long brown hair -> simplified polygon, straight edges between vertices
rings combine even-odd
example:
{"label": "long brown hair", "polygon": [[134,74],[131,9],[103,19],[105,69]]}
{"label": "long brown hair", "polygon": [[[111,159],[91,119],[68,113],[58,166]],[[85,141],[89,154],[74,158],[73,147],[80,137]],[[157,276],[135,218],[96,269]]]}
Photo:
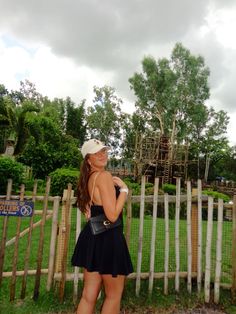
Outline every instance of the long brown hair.
{"label": "long brown hair", "polygon": [[90,201],[90,197],[88,189],[88,181],[91,174],[91,172],[90,174],[91,168],[88,162],[88,159],[89,155],[86,155],[86,156],[81,165],[80,171],[80,175],[77,188],[77,205],[80,210],[84,213],[87,211],[87,207]]}

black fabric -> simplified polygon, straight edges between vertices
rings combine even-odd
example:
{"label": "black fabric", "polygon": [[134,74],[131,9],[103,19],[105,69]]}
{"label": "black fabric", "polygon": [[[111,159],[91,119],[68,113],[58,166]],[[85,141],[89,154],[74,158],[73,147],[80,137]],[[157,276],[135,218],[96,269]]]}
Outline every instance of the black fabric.
{"label": "black fabric", "polygon": [[[71,261],[73,266],[83,267],[91,272],[95,271],[101,274],[111,274],[114,278],[118,275],[127,275],[133,272],[133,268],[131,260],[125,238],[123,232],[123,223],[119,226],[97,235],[92,235],[90,227],[88,222],[84,228],[79,235]],[[103,206],[93,205],[91,207],[91,217],[104,213]],[[120,217],[122,220],[122,213]]]}

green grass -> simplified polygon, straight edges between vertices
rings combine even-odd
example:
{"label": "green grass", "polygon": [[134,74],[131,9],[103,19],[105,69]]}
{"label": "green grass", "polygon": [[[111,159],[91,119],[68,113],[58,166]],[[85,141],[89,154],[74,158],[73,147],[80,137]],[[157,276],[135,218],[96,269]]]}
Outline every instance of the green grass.
{"label": "green grass", "polygon": [[[9,303],[9,291],[10,279],[3,278],[0,294],[0,313],[61,313],[64,311],[74,311],[74,306],[72,300],[72,295],[73,287],[72,282],[66,282],[65,302],[59,303],[57,290],[55,289],[51,292],[46,292],[46,276],[42,276],[41,281],[39,300],[35,301],[31,299],[34,291],[35,277],[27,277],[27,288],[25,301],[20,300],[20,295],[22,278],[17,276],[16,297],[16,301]],[[181,280],[181,295],[176,295],[173,288],[174,280],[169,280],[170,291],[168,296],[163,296],[163,285],[162,280],[155,281],[152,296],[148,296],[148,280],[142,280],[141,284],[140,297],[135,297],[135,280],[131,280],[127,282],[122,303],[124,308],[143,308],[143,306],[156,308],[175,307],[181,308],[194,307],[203,302],[203,296],[196,295],[196,288],[193,284],[193,294],[190,296],[186,291],[186,284],[185,280]],[[231,283],[232,223],[228,221],[224,221],[223,228],[222,275],[221,283]],[[157,217],[157,226],[155,256],[155,272],[163,272],[164,270],[165,235],[164,230],[164,219]],[[150,249],[152,222],[151,216],[145,216],[144,227],[142,257],[142,272],[148,272],[150,260]],[[186,220],[180,220],[180,271],[187,271],[187,231]],[[137,266],[139,223],[139,218],[132,218],[130,245],[130,251],[135,271]],[[175,271],[175,221],[171,219],[169,223],[170,233],[169,271]],[[37,261],[37,256],[40,228],[33,229],[32,239],[32,243],[29,269],[36,269]],[[76,209],[72,208],[72,213],[71,232],[68,255],[68,264],[67,271],[72,273],[73,269],[70,265],[70,258],[72,254],[75,243],[75,233]],[[51,227],[51,219],[45,224],[45,241],[42,268],[48,268],[48,263]],[[18,270],[23,270],[27,235],[20,239],[19,244]],[[4,271],[12,271],[12,260],[14,249],[14,244],[6,248],[4,267]],[[217,223],[214,221],[213,228],[212,257],[212,277],[214,280]],[[234,306],[230,304],[230,297],[228,292],[221,289],[221,304],[225,304],[228,308],[232,308],[229,313],[234,313]],[[11,239],[15,234],[16,228],[16,218],[10,216],[7,235],[7,240]],[[203,272],[205,263],[205,249],[207,222],[203,220]],[[21,231],[29,226],[29,218],[22,218],[21,227]],[[36,209],[42,209],[44,203],[36,202]],[[3,217],[0,217],[0,236],[2,227]],[[41,216],[35,216],[34,222],[39,220]],[[82,289],[82,283],[80,283],[80,292]]]}

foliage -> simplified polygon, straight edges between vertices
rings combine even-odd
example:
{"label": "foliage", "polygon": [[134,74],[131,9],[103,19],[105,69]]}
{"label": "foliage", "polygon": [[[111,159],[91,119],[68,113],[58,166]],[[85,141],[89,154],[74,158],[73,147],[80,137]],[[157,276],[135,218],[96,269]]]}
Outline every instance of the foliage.
{"label": "foliage", "polygon": [[108,145],[112,147],[112,153],[114,154],[117,152],[120,145],[120,140],[121,134],[120,129],[122,116],[121,115],[121,110],[120,106],[122,102],[115,94],[115,89],[108,86],[101,87],[103,88],[94,87],[94,91],[95,95],[94,100],[94,105],[89,107],[88,108],[87,121],[87,125],[89,132],[89,136],[97,138],[104,142]]}
{"label": "foliage", "polygon": [[209,190],[204,190],[203,189],[202,194],[206,195],[211,196],[215,199],[213,200],[221,199],[226,202],[229,202],[231,198],[227,195],[226,194],[215,191]]}
{"label": "foliage", "polygon": [[62,196],[63,195],[63,191],[65,188],[66,190],[69,183],[73,184],[72,185],[72,188],[75,192],[76,190],[79,173],[79,171],[75,169],[64,168],[60,168],[51,173],[50,172],[51,182],[51,194],[54,195],[58,195]]}
{"label": "foliage", "polygon": [[164,193],[167,193],[171,195],[175,195],[176,193],[176,185],[170,184],[163,184],[162,187],[162,191],[163,189]]}
{"label": "foliage", "polygon": [[24,174],[24,167],[21,163],[17,162],[13,159],[8,157],[0,157],[0,193],[5,193],[6,191],[7,183],[8,179],[12,179],[13,181],[13,189],[15,189],[19,188],[19,185],[23,182]]}

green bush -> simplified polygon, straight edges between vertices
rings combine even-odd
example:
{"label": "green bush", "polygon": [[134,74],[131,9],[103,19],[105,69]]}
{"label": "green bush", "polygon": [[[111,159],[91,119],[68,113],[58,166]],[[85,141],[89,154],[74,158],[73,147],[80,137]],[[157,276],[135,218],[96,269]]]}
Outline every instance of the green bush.
{"label": "green bush", "polygon": [[170,184],[163,184],[162,189],[164,192],[164,193],[168,193],[170,195],[175,195],[176,193],[176,185]]}
{"label": "green bush", "polygon": [[229,202],[231,198],[229,198],[231,197],[227,195],[216,191],[208,190],[204,190],[203,189],[202,194],[206,195],[211,196],[215,199],[213,200],[221,199],[226,202]]}
{"label": "green bush", "polygon": [[23,181],[24,173],[24,167],[21,163],[17,162],[13,159],[8,157],[0,157],[0,193],[5,195],[6,191],[7,183],[8,179],[12,179],[13,181],[13,190],[16,191],[16,190]]}
{"label": "green bush", "polygon": [[69,182],[70,183],[72,184],[72,189],[76,191],[77,181],[78,181],[79,171],[75,169],[67,168],[60,168],[50,173],[51,181],[51,194],[54,195],[58,195],[62,196],[63,194],[63,190],[67,188]]}

